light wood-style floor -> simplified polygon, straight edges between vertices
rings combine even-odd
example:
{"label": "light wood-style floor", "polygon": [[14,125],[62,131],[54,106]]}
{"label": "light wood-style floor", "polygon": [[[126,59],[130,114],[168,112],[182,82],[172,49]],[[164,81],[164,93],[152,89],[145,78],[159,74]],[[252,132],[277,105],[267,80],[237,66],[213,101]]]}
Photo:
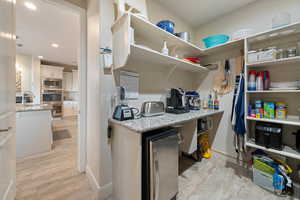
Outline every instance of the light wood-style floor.
{"label": "light wood-style floor", "polygon": [[77,120],[74,118],[68,118],[58,121],[54,121],[54,131],[59,131],[67,129],[72,137],[70,138],[54,141],[53,151],[21,160],[17,161],[17,200],[94,200],[94,193],[89,185],[85,174],[80,174],[77,170],[76,162],[77,156]]}

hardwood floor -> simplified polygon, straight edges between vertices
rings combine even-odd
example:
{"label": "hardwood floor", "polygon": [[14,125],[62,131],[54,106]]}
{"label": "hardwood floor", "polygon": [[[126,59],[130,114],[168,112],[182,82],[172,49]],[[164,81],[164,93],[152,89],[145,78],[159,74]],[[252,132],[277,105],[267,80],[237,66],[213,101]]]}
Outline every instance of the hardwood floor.
{"label": "hardwood floor", "polygon": [[67,118],[59,121],[54,121],[54,131],[66,131],[70,133],[71,138],[62,139],[54,141],[52,152],[42,154],[37,156],[33,156],[19,161],[17,163],[17,200],[94,200],[94,194],[89,184],[85,174],[80,174],[77,170],[76,161],[77,163],[77,120],[74,118]]}

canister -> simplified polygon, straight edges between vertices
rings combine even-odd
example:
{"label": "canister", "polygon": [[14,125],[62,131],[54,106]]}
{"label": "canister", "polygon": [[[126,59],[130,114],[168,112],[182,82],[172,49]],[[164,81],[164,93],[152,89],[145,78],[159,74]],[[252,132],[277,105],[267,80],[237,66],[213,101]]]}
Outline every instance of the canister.
{"label": "canister", "polygon": [[283,120],[286,119],[287,115],[287,105],[283,102],[277,102],[276,105],[276,118],[279,119]]}

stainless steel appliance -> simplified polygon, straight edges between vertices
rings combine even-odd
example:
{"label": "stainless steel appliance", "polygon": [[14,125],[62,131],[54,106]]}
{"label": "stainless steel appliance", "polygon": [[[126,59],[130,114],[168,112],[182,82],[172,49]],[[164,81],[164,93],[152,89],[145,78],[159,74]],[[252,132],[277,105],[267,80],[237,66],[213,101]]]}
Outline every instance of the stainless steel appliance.
{"label": "stainless steel appliance", "polygon": [[161,115],[165,114],[164,113],[164,103],[160,101],[150,101],[148,102],[144,102],[142,105],[141,112],[142,116],[147,117]]}
{"label": "stainless steel appliance", "polygon": [[183,89],[179,88],[171,88],[167,95],[167,105],[166,112],[168,113],[172,113],[177,114],[186,113],[190,111],[188,107],[185,91]]}
{"label": "stainless steel appliance", "polygon": [[63,86],[62,85],[62,79],[44,79],[42,83],[43,88],[44,90],[47,89],[62,90]]}
{"label": "stainless steel appliance", "polygon": [[149,132],[144,134],[143,135],[143,142],[142,173],[142,200],[170,200],[177,197],[178,189],[178,153],[179,149],[178,144],[178,138],[176,129],[172,128],[167,128]]}
{"label": "stainless steel appliance", "polygon": [[42,94],[42,103],[45,104],[49,104],[53,106],[53,108],[52,113],[53,117],[62,117],[63,98],[63,94],[62,91],[50,90],[44,90]]}

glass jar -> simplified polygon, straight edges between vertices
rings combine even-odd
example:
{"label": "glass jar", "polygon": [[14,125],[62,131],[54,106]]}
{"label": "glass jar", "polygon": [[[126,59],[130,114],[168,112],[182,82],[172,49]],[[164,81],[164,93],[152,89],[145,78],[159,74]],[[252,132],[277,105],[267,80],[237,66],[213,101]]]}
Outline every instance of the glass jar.
{"label": "glass jar", "polygon": [[277,57],[276,55],[277,59],[283,59],[284,57],[284,50],[282,49],[278,49],[277,52]]}
{"label": "glass jar", "polygon": [[296,47],[292,47],[292,48],[287,49],[287,57],[289,58],[298,56],[297,55],[297,51]]}

